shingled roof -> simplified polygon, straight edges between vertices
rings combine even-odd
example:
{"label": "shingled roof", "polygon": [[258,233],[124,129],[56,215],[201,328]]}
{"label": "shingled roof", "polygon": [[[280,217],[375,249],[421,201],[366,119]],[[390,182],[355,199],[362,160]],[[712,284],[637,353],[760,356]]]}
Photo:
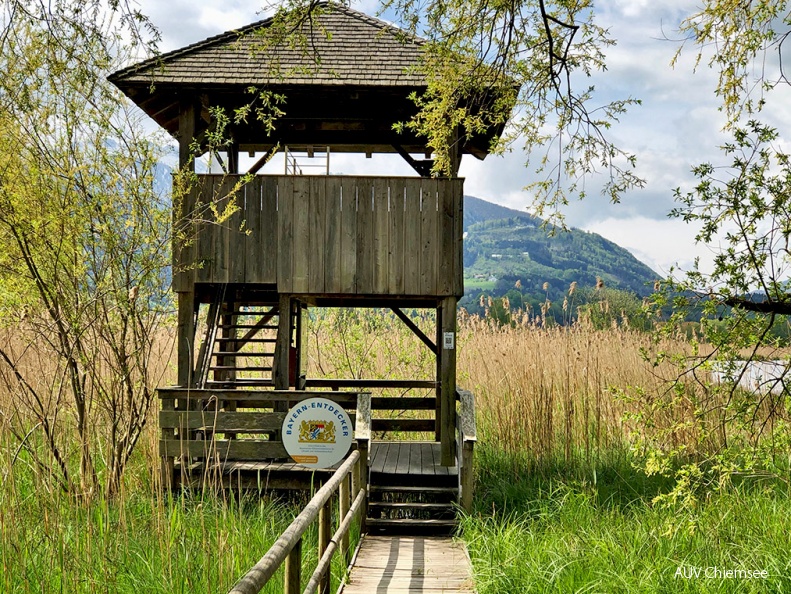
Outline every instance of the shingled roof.
{"label": "shingled roof", "polygon": [[377,19],[339,4],[323,3],[317,13],[302,26],[307,42],[306,48],[292,47],[283,42],[264,50],[260,31],[273,25],[274,19],[270,18],[207,39],[148,60],[119,71],[110,76],[110,81],[123,89],[129,85],[150,83],[198,86],[212,85],[345,85],[403,87],[425,86],[425,79],[413,69],[420,61],[420,49],[425,41]]}
{"label": "shingled roof", "polygon": [[[410,97],[413,92],[422,93],[428,85],[418,68],[426,41],[375,18],[333,2],[322,2],[303,25],[304,47],[296,46],[288,39],[266,43],[262,30],[278,31],[276,18],[265,19],[139,63],[112,74],[109,79],[161,126],[176,138],[180,138],[180,120],[189,110],[199,114],[192,135],[199,136],[211,126],[210,107],[219,107],[231,111],[250,105],[252,98],[249,88],[274,90],[285,97],[285,114],[278,117],[272,128],[254,120],[233,125],[232,136],[241,149],[250,152],[265,151],[277,145],[302,146],[307,145],[330,146],[334,152],[391,152],[428,153],[427,140],[410,129],[395,132],[393,124],[410,121],[419,109]],[[498,126],[464,140],[461,150],[482,159],[488,153],[492,138],[502,133],[502,126]]]}

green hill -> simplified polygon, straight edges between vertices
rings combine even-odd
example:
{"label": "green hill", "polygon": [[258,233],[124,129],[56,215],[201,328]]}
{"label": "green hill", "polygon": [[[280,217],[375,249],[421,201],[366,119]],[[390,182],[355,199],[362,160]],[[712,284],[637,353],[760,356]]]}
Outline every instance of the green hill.
{"label": "green hill", "polygon": [[[541,227],[543,221],[526,213],[504,207],[470,196],[464,196],[464,229],[466,233],[464,243],[465,288],[468,295],[472,296],[483,290],[498,297],[514,288],[519,280],[520,292],[526,295],[545,296],[555,300],[567,293],[571,283],[576,281],[580,289],[594,287],[600,278],[606,287],[632,292],[640,296],[649,294],[658,275],[626,250],[596,234],[574,229],[549,236],[548,229]],[[543,288],[548,283],[548,291]]]}

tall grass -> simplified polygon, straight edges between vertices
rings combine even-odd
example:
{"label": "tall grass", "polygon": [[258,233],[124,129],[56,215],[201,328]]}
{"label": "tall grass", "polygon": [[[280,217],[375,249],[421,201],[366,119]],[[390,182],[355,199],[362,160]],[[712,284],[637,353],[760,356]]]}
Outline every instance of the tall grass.
{"label": "tall grass", "polygon": [[[566,592],[791,592],[791,566],[787,552],[791,547],[791,493],[784,482],[745,480],[712,494],[692,507],[655,504],[655,497],[672,489],[674,480],[659,475],[645,476],[630,450],[632,435],[643,433],[640,424],[624,421],[625,414],[638,412],[637,403],[615,396],[637,385],[658,399],[678,369],[669,364],[653,367],[642,360],[640,349],[690,352],[690,347],[682,338],[668,338],[665,344],[651,344],[647,335],[618,326],[602,332],[582,325],[568,328],[498,327],[473,318],[460,327],[459,382],[475,391],[480,441],[476,453],[477,486],[474,511],[463,519],[463,537],[468,544],[479,594]],[[706,568],[767,571],[767,579],[706,578]],[[665,413],[691,419],[695,409],[682,406]],[[675,437],[692,447],[694,436],[679,432]],[[697,568],[702,578],[685,578],[678,570],[690,572]]]}
{"label": "tall grass", "polygon": [[[675,370],[646,366],[639,349],[652,347],[646,335],[619,326],[602,332],[582,325],[568,328],[542,328],[529,323],[502,327],[462,316],[458,336],[458,383],[476,395],[479,438],[476,463],[478,476],[475,512],[464,520],[464,538],[468,541],[480,592],[651,591],[780,591],[791,588],[786,550],[791,549],[791,515],[788,494],[774,486],[735,489],[708,500],[689,519],[650,503],[668,484],[635,471],[628,450],[631,434],[642,428],[623,419],[633,404],[614,395],[631,385],[659,390],[663,379]],[[222,592],[266,551],[300,508],[300,501],[280,501],[269,498],[189,494],[170,499],[159,489],[156,414],[155,410],[116,498],[78,499],[57,489],[41,467],[37,467],[8,430],[7,420],[0,419],[0,592]],[[392,315],[324,311],[306,324],[308,374],[332,377],[394,377],[432,379],[436,369],[432,352]],[[678,581],[671,574],[678,565],[738,565],[770,569],[775,581],[737,583],[743,590],[733,590],[730,583]],[[426,334],[433,337],[433,315],[416,318]],[[659,346],[682,351],[690,347],[679,337]],[[0,392],[0,411],[7,413],[13,393]],[[162,357],[162,375],[173,378],[173,362]],[[40,438],[30,417],[30,444]],[[281,584],[276,579],[266,592],[280,592]],[[316,560],[305,554],[306,573]]]}
{"label": "tall grass", "polygon": [[[611,450],[592,462],[577,459],[569,463],[560,458],[536,471],[533,465],[515,463],[513,458],[491,445],[485,445],[476,452],[479,477],[475,511],[462,519],[463,537],[468,545],[479,594],[526,593],[602,592],[612,593],[657,592],[747,593],[791,591],[791,565],[788,554],[791,543],[791,497],[785,485],[746,482],[711,496],[694,509],[677,509],[652,504],[653,496],[670,486],[662,476],[649,477],[633,468],[628,452]],[[711,568],[756,571],[766,570],[767,578],[719,578]],[[685,577],[678,570],[690,572],[696,568],[702,573],[699,578]]]}
{"label": "tall grass", "polygon": [[[88,495],[63,491],[45,464],[47,449],[35,415],[20,404],[14,391],[0,388],[0,593],[169,593],[226,592],[270,547],[308,500],[307,493],[284,499],[268,494],[235,494],[224,492],[183,492],[172,496],[162,491],[159,474],[157,410],[153,410],[118,493],[108,499],[101,490]],[[23,365],[37,372],[42,392],[58,385],[58,369],[52,362],[38,358],[39,351],[20,343],[10,345],[31,357],[21,359]],[[164,385],[175,377],[171,334],[161,336],[163,358],[157,363]],[[303,575],[310,575],[316,564],[317,528],[313,525],[303,538]],[[61,410],[50,413],[61,415],[62,443],[68,444],[71,428],[69,400],[60,400]],[[282,593],[282,577],[278,574],[263,591],[272,594]],[[332,570],[337,585],[345,565],[336,554]],[[77,447],[62,447],[67,463],[73,463]],[[43,455],[31,457],[29,449]],[[15,338],[7,334],[4,338],[11,343]]]}

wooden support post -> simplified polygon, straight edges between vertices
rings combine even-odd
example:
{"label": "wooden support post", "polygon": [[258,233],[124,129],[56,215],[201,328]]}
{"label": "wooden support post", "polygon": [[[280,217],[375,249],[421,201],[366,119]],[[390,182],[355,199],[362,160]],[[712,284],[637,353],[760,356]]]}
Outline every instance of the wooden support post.
{"label": "wooden support post", "polygon": [[[178,304],[177,337],[177,379],[179,387],[190,387],[194,381],[192,377],[194,361],[193,351],[195,326],[194,315],[196,308],[194,293],[194,286],[189,286],[187,292],[178,292],[177,297]],[[186,100],[179,103],[178,130],[177,134],[179,145],[179,170],[185,173],[194,172],[194,154],[192,150],[192,143],[196,135],[199,115],[199,108],[194,100]],[[178,254],[181,250],[176,246],[180,240],[174,232],[173,245],[173,253]],[[180,216],[174,208],[174,217],[189,215],[185,210]],[[177,223],[174,219],[174,229]]]}
{"label": "wooden support post", "polygon": [[460,167],[462,156],[462,150],[463,136],[458,126],[453,132],[449,140],[449,156],[450,166],[449,177],[457,177]]}
{"label": "wooden support post", "polygon": [[301,594],[301,567],[302,539],[300,538],[286,558],[285,564],[284,587],[284,594]]}
{"label": "wooden support post", "polygon": [[294,376],[295,380],[294,385],[297,390],[305,390],[305,374],[303,374],[303,354],[302,350],[303,344],[303,333],[305,329],[303,326],[303,307],[301,302],[297,302],[295,309],[295,342],[296,352]]}
{"label": "wooden support post", "polygon": [[436,397],[435,418],[435,441],[442,442],[442,425],[441,421],[442,409],[442,319],[442,306],[436,307],[436,347],[435,351],[436,371],[436,378],[437,386],[435,392]]}
{"label": "wooden support post", "polygon": [[228,148],[227,154],[228,160],[227,166],[228,174],[232,174],[235,175],[239,173],[239,146],[237,142],[232,142]]}
{"label": "wooden support post", "polygon": [[[343,479],[339,486],[339,523],[345,519],[351,505],[351,485],[354,472],[353,471]],[[347,531],[343,536],[339,545],[341,557],[345,566],[349,563],[350,559],[349,550],[349,535]]]}
{"label": "wooden support post", "polygon": [[458,470],[460,494],[459,504],[464,511],[469,513],[472,509],[474,481],[474,447],[477,440],[477,434],[475,412],[475,403],[473,393],[461,389],[457,391],[459,398],[459,413],[457,421],[458,431],[457,443],[459,462]]}
{"label": "wooden support post", "polygon": [[[318,559],[321,559],[328,547],[332,536],[331,515],[332,517],[332,498],[330,497],[324,505],[320,508],[318,520]],[[318,590],[319,594],[330,594],[331,584],[331,571],[328,570],[320,579]]]}
{"label": "wooden support post", "polygon": [[194,317],[196,305],[194,292],[181,292],[177,294],[178,308],[177,333],[177,376],[178,386],[184,388],[193,387],[194,382],[193,373],[194,359],[193,352],[194,348],[195,326]]}
{"label": "wooden support post", "polygon": [[441,412],[440,416],[441,432],[441,462],[443,466],[455,466],[455,451],[456,401],[455,397],[456,391],[456,296],[444,298],[442,304],[442,340],[438,343],[441,363],[440,375],[441,387]]}
{"label": "wooden support post", "polygon": [[[163,488],[167,490],[174,490],[176,487],[174,465],[174,456],[163,456],[161,459],[161,483]],[[175,411],[175,399],[171,398],[163,398],[161,401],[161,411]],[[175,439],[175,430],[171,428],[161,430],[161,440],[170,440]]]}
{"label": "wooden support post", "polygon": [[355,498],[361,487],[360,478],[359,465],[359,461],[350,474],[351,480],[351,499]]}
{"label": "wooden support post", "polygon": [[363,504],[361,514],[361,524],[360,529],[363,534],[366,530],[366,522],[368,510],[368,490],[369,486],[368,479],[368,467],[369,445],[369,441],[360,441],[358,448],[360,453],[358,479],[360,487],[361,488],[366,490],[366,497]]}
{"label": "wooden support post", "polygon": [[[222,351],[235,352],[239,349],[236,341],[237,335],[236,325],[239,317],[233,313],[238,307],[238,303],[230,302],[223,304],[223,314],[221,317],[222,330],[220,343]],[[235,355],[220,356],[217,359],[220,366],[236,367],[237,359]],[[238,373],[234,370],[220,370],[220,379],[225,382],[235,382]],[[236,401],[228,400],[224,404],[224,410],[228,412],[233,412],[237,410],[237,405]],[[228,439],[236,439],[236,433],[226,434]]]}
{"label": "wooden support post", "polygon": [[274,370],[274,379],[275,389],[282,390],[286,390],[289,388],[290,370],[290,356],[291,336],[292,332],[291,325],[292,318],[291,313],[291,307],[292,300],[290,296],[281,294],[279,298],[279,319],[273,364]]}
{"label": "wooden support post", "polygon": [[[361,482],[360,462],[361,458],[360,457],[355,465],[350,474],[351,484],[351,491],[350,498],[354,500],[361,489],[365,489],[367,485]],[[365,530],[364,526],[367,513],[364,499],[361,513],[360,514],[360,530],[362,534]],[[351,557],[350,559],[351,551],[346,550],[349,557],[347,564],[351,562]],[[360,453],[362,458],[363,453],[362,450]]]}
{"label": "wooden support post", "polygon": [[473,465],[474,453],[474,442],[470,441],[465,441],[460,444],[461,450],[459,454],[461,458],[461,470],[459,478],[460,482],[460,506],[465,512],[470,513],[472,509],[473,499],[474,473]]}
{"label": "wooden support post", "polygon": [[187,168],[191,171],[194,171],[194,155],[191,149],[191,146],[197,134],[197,128],[199,113],[199,108],[194,100],[185,100],[180,103],[179,110],[179,127],[178,131],[179,151],[179,169]]}

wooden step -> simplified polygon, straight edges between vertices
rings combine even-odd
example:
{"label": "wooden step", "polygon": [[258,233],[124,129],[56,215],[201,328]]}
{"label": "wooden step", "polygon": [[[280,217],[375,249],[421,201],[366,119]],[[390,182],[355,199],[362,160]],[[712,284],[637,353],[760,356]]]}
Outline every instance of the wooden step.
{"label": "wooden step", "polygon": [[380,485],[371,484],[368,491],[372,494],[377,493],[393,493],[416,494],[447,495],[451,495],[456,496],[458,492],[458,487],[440,487],[418,486]]}
{"label": "wooden step", "polygon": [[217,326],[218,328],[235,329],[277,329],[279,325],[266,324],[262,325],[254,324],[218,324]]}
{"label": "wooden step", "polygon": [[429,534],[433,536],[444,535],[449,535],[455,533],[459,525],[457,520],[453,519],[428,519],[424,520],[402,519],[380,519],[370,518],[366,520],[366,527],[369,533],[422,534]]}
{"label": "wooden step", "polygon": [[393,488],[416,487],[423,488],[427,487],[458,488],[458,477],[456,473],[440,475],[410,473],[393,474],[395,473],[371,472],[370,477],[370,481],[371,485],[385,485]]}
{"label": "wooden step", "polygon": [[[277,339],[275,338],[252,338],[244,340],[245,344],[250,343],[275,343]],[[239,337],[234,338],[226,337],[222,338],[218,337],[214,342],[220,343],[237,342],[241,342],[243,338]]]}
{"label": "wooden step", "polygon": [[369,518],[376,519],[412,519],[416,520],[425,519],[451,519],[455,518],[456,512],[456,503],[393,502],[370,502],[368,506],[369,514]]}
{"label": "wooden step", "polygon": [[207,388],[231,387],[270,387],[274,386],[274,381],[270,378],[238,378],[232,381],[230,380],[223,381],[209,380],[205,383]]}
{"label": "wooden step", "polygon": [[214,351],[213,356],[243,357],[270,357],[274,356],[274,352],[250,352],[228,351]]}
{"label": "wooden step", "polygon": [[452,503],[436,503],[414,502],[383,502],[377,501],[368,503],[370,509],[374,508],[379,509],[412,509],[424,511],[432,511],[443,512],[447,510],[454,510],[455,508]]}
{"label": "wooden step", "polygon": [[212,365],[209,369],[209,371],[272,371],[272,367],[238,367],[235,365]]}
{"label": "wooden step", "polygon": [[375,526],[379,527],[396,526],[411,525],[418,524],[426,526],[439,526],[456,527],[458,524],[458,520],[454,519],[426,519],[422,520],[404,519],[379,519],[371,518],[366,520],[366,524],[370,527]]}

